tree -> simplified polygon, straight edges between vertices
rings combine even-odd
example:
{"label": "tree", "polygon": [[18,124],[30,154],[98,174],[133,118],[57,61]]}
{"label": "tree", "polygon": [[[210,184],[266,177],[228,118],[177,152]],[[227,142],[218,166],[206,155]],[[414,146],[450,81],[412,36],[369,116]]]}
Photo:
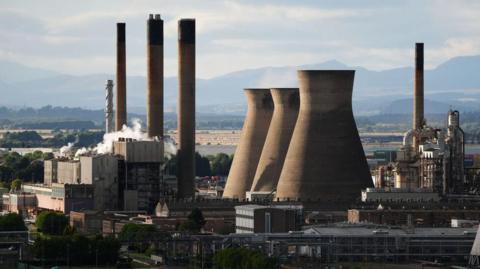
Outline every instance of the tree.
{"label": "tree", "polygon": [[188,218],[186,222],[181,225],[180,226],[180,230],[184,231],[195,232],[200,232],[203,227],[206,223],[205,219],[201,210],[197,208],[194,208],[190,214],[189,213]]}
{"label": "tree", "polygon": [[201,156],[197,151],[195,154],[195,165],[196,171],[195,169],[196,175],[197,176],[202,177],[211,175],[211,171],[210,162],[208,159],[208,158]]}
{"label": "tree", "polygon": [[68,218],[64,214],[52,211],[43,211],[38,215],[35,223],[37,227],[38,231],[39,231],[45,234],[52,235],[62,235],[66,230],[68,223]]}
{"label": "tree", "polygon": [[25,231],[28,229],[27,228],[23,219],[21,216],[15,213],[10,213],[3,216],[0,216],[0,231]]}
{"label": "tree", "polygon": [[106,237],[98,236],[91,238],[77,234],[72,235],[60,236],[39,236],[35,241],[31,249],[33,256],[37,259],[41,259],[52,263],[56,263],[69,261],[70,265],[112,265],[116,264],[120,248],[120,242],[116,239],[112,237]]}
{"label": "tree", "polygon": [[230,156],[224,153],[218,153],[211,159],[212,175],[214,175],[227,176],[229,172],[231,165],[233,157],[233,155]]}
{"label": "tree", "polygon": [[22,181],[20,179],[16,179],[11,182],[10,190],[13,191],[19,191],[21,188]]}
{"label": "tree", "polygon": [[275,258],[271,258],[260,252],[255,250],[251,250],[246,248],[241,247],[239,248],[226,248],[222,250],[217,252],[214,256],[214,268],[219,269],[254,269],[258,268],[267,269],[273,269],[278,268],[278,264]]}
{"label": "tree", "polygon": [[157,228],[153,225],[143,224],[128,223],[123,226],[118,236],[118,239],[123,242],[127,242],[131,246],[140,252],[145,252],[149,247],[151,242],[155,239],[158,234]]}

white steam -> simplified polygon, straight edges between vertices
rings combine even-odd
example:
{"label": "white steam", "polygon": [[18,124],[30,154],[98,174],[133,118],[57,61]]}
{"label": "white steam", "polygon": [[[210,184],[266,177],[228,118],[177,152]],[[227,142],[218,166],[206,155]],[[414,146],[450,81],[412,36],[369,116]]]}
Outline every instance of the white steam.
{"label": "white steam", "polygon": [[60,155],[60,156],[65,157],[66,157],[71,154],[74,144],[75,143],[69,142],[66,146],[62,146],[59,151]]}
{"label": "white steam", "polygon": [[[132,119],[132,127],[125,126],[124,124],[121,131],[113,132],[104,134],[103,141],[99,143],[94,147],[87,148],[83,147],[79,149],[75,152],[75,158],[78,158],[79,156],[91,154],[104,154],[113,153],[113,143],[121,138],[125,138],[140,141],[152,141],[153,139],[148,137],[147,133],[142,132],[141,119]],[[163,137],[164,143],[164,150],[166,155],[171,156],[176,154],[177,150],[174,140],[168,136]],[[68,146],[63,146],[60,150],[60,154],[66,157],[72,154],[72,150],[76,142],[74,143],[68,143]]]}
{"label": "white steam", "polygon": [[165,136],[163,142],[164,140],[164,154],[170,157],[176,155],[177,153],[177,148],[174,139],[169,136]]}
{"label": "white steam", "polygon": [[149,141],[153,139],[147,137],[149,136],[141,130],[141,119],[133,119],[132,122],[133,127],[129,127],[123,124],[122,130],[116,132],[106,133],[103,138],[103,141],[98,144],[94,149],[93,152],[99,154],[105,154],[113,152],[113,142],[118,141],[119,138],[128,138],[140,141]]}

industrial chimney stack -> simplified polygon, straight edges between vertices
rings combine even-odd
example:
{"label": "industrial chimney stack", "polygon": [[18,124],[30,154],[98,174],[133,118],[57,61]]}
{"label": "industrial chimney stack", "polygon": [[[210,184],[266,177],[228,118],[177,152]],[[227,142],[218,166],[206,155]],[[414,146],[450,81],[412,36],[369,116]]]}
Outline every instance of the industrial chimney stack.
{"label": "industrial chimney stack", "polygon": [[271,92],[274,105],[274,110],[266,139],[251,188],[250,192],[273,192],[276,188],[293,132],[297,118],[299,109],[299,93],[298,88],[273,88]]}
{"label": "industrial chimney stack", "polygon": [[113,130],[113,80],[107,80],[106,82],[105,95],[106,93],[105,108],[105,133],[111,133]]}
{"label": "industrial chimney stack", "polygon": [[304,70],[298,72],[300,91],[300,107],[298,117],[278,183],[276,197],[281,200],[295,199],[329,202],[339,207],[344,207],[359,198],[362,189],[373,186],[369,169],[352,112],[352,95],[354,76],[353,70],[332,71]]}
{"label": "industrial chimney stack", "polygon": [[117,23],[117,54],[116,61],[117,59],[116,70],[116,84],[117,88],[116,101],[116,120],[115,118],[116,131],[120,131],[125,124],[127,120],[126,97],[126,57],[125,34],[125,23]]}
{"label": "industrial chimney stack", "polygon": [[163,21],[159,14],[150,14],[147,23],[147,102],[147,132],[149,137],[163,137],[163,115],[164,67],[164,54],[163,45],[164,41],[163,28]]}
{"label": "industrial chimney stack", "polygon": [[223,198],[245,199],[247,191],[250,191],[265,141],[272,117],[274,107],[271,94],[270,89],[245,89],[245,93],[247,100],[248,111],[245,119],[239,143],[235,153],[224,191]]}
{"label": "industrial chimney stack", "polygon": [[413,123],[413,129],[418,130],[422,129],[424,121],[424,43],[416,43],[415,52],[415,69],[414,92],[414,100]]}
{"label": "industrial chimney stack", "polygon": [[179,136],[177,157],[178,163],[178,196],[182,198],[194,197],[195,193],[194,190],[195,168],[195,56],[195,19],[181,19],[178,23],[178,49],[179,53],[178,76],[179,81],[177,122],[178,126],[178,138]]}

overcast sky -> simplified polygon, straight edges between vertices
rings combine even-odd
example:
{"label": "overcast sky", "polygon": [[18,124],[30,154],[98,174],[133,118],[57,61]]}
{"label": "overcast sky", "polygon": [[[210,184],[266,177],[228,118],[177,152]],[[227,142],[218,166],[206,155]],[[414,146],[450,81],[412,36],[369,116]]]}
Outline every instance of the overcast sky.
{"label": "overcast sky", "polygon": [[8,60],[71,74],[114,73],[115,35],[115,22],[123,21],[127,23],[127,71],[129,75],[145,75],[146,19],[149,13],[160,13],[165,22],[165,72],[168,77],[176,74],[177,34],[177,19],[182,18],[197,18],[197,75],[203,79],[233,71],[259,67],[310,64],[335,59],[352,66],[362,66],[377,70],[413,65],[413,48],[416,41],[425,42],[426,66],[433,67],[455,56],[480,54],[480,1],[457,0],[405,1],[337,1],[278,1],[225,1],[139,0],[135,1],[93,0],[70,1],[62,0],[35,0],[29,1],[1,0],[0,5],[0,60]]}

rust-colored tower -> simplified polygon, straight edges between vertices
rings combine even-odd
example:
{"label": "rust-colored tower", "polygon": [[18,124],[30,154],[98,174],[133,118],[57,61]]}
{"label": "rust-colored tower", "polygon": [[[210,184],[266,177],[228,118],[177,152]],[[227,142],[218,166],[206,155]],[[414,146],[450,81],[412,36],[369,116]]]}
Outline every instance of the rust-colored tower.
{"label": "rust-colored tower", "polygon": [[223,195],[224,198],[231,198],[244,199],[247,191],[250,190],[255,174],[268,131],[274,108],[270,89],[245,89],[245,93],[247,98],[248,111],[244,123],[239,143],[235,153]]}
{"label": "rust-colored tower", "polygon": [[125,23],[117,23],[117,42],[116,46],[117,50],[116,65],[116,80],[117,92],[116,96],[115,129],[116,131],[120,131],[127,122],[126,94],[126,62],[125,27]]}
{"label": "rust-colored tower", "polygon": [[414,90],[414,100],[413,123],[413,129],[418,130],[423,127],[424,117],[424,43],[416,43],[415,50],[415,67]]}
{"label": "rust-colored tower", "polygon": [[[412,123],[412,128],[417,131],[423,129],[424,119],[424,43],[416,43],[415,50],[415,64],[414,87],[414,101],[413,107],[414,107]],[[421,142],[416,134],[413,139],[413,147],[416,152],[420,148],[418,147]]]}
{"label": "rust-colored tower", "polygon": [[154,15],[150,14],[147,23],[147,84],[147,132],[149,137],[163,137],[163,102],[164,90],[163,86],[164,78],[164,56],[163,45],[164,41],[163,32],[163,21],[158,13]]}
{"label": "rust-colored tower", "polygon": [[298,115],[299,105],[299,93],[298,88],[273,88],[271,92],[274,105],[274,110],[272,118],[266,138],[265,144],[262,151],[251,189],[251,192],[273,192],[276,188],[290,142]]}
{"label": "rust-colored tower", "polygon": [[359,197],[362,189],[373,186],[369,169],[353,115],[352,108],[352,94],[354,78],[354,71],[347,70],[341,71],[329,71],[306,70],[298,72],[300,91],[300,108],[298,117],[283,167],[277,187],[276,197],[282,200],[288,199],[317,200],[338,204],[353,201]]}
{"label": "rust-colored tower", "polygon": [[177,155],[178,159],[178,196],[182,198],[194,197],[195,193],[194,190],[195,168],[195,75],[195,19],[181,19],[178,23],[178,48],[179,54],[178,77],[179,81],[177,122],[178,124],[178,151]]}

